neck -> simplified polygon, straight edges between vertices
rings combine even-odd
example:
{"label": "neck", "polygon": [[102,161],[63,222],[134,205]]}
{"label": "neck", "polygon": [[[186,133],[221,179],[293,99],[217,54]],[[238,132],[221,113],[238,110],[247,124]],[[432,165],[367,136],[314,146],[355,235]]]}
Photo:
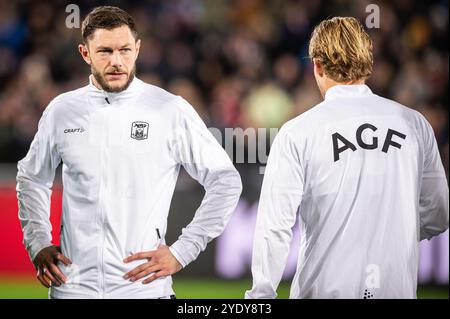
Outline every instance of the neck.
{"label": "neck", "polygon": [[346,82],[337,82],[331,79],[327,78],[325,78],[322,83],[322,87],[321,90],[323,98],[324,98],[327,91],[331,88],[338,85],[363,85],[365,84],[365,80],[364,79],[354,80]]}

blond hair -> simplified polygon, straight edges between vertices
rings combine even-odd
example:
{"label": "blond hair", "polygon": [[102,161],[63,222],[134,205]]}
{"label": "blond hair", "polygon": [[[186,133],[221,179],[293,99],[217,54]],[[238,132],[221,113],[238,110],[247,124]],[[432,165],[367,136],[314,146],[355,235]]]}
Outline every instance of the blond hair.
{"label": "blond hair", "polygon": [[373,64],[372,41],[358,20],[352,17],[334,17],[334,18],[322,21],[314,30],[312,34],[309,46],[309,55],[311,59],[316,58],[321,62],[325,73],[328,77],[337,82],[348,82],[362,79],[366,79],[371,76]]}

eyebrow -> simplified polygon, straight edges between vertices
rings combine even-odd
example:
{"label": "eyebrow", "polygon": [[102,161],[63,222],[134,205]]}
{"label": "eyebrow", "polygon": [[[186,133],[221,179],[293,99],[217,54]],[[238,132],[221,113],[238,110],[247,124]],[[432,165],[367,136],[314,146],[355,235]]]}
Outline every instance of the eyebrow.
{"label": "eyebrow", "polygon": [[[101,46],[96,49],[97,51],[104,50],[108,50],[112,51],[114,49],[110,47]],[[121,48],[121,49],[127,47],[131,46],[130,45],[130,43],[128,43],[124,45]]]}
{"label": "eyebrow", "polygon": [[107,47],[101,46],[97,48],[96,51],[104,50],[108,50],[112,51],[113,49],[111,47]]}

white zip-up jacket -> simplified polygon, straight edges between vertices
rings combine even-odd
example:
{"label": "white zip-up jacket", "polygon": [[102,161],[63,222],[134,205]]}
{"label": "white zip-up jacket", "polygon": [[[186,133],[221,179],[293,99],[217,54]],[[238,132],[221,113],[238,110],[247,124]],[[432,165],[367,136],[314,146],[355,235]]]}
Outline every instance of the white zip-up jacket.
{"label": "white zip-up jacket", "polygon": [[24,243],[32,261],[40,250],[51,245],[51,225],[49,221],[50,196],[56,168],[62,160],[63,182],[63,201],[61,235],[61,252],[73,262],[72,266],[58,265],[68,279],[67,283],[50,289],[50,298],[158,298],[173,294],[171,276],[162,277],[147,285],[143,285],[141,280],[133,283],[122,278],[124,274],[146,261],[140,260],[125,264],[122,259],[134,253],[155,249],[159,243],[157,228],[164,242],[170,203],[181,165],[205,188],[205,196],[192,221],[183,231],[178,240],[170,246],[170,250],[183,267],[193,261],[212,239],[222,232],[237,203],[242,189],[240,177],[225,151],[214,138],[193,108],[183,99],[135,78],[127,89],[119,93],[107,93],[96,88],[92,83],[80,89],[59,95],[47,107],[39,123],[38,131],[25,158],[18,163],[17,188],[19,204],[19,215],[24,235]]}
{"label": "white zip-up jacket", "polygon": [[265,173],[259,205],[254,242],[252,266],[253,288],[245,294],[247,298],[274,298],[285,266],[294,224],[298,215],[300,231],[300,244],[297,269],[291,287],[290,298],[415,298],[416,294],[420,239],[428,239],[448,229],[449,218],[448,185],[432,128],[421,114],[402,105],[376,95],[365,85],[337,85],[328,90],[322,103],[285,124],[276,137],[271,149]]}

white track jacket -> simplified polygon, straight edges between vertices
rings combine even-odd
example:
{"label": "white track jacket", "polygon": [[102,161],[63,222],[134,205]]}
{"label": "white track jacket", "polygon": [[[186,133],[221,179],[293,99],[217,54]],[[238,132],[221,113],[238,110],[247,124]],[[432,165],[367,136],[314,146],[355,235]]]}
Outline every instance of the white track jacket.
{"label": "white track jacket", "polygon": [[416,298],[416,293],[420,240],[430,238],[448,229],[449,218],[448,185],[432,128],[420,113],[372,93],[366,85],[339,85],[329,89],[323,102],[284,125],[274,140],[265,173],[259,206],[254,242],[252,266],[253,288],[245,294],[247,298],[274,298],[286,263],[293,227],[298,215],[300,231],[300,244],[297,269],[291,288],[290,298]]}
{"label": "white track jacket", "polygon": [[124,274],[144,262],[143,260],[125,264],[123,259],[133,253],[155,249],[159,242],[156,228],[160,233],[163,244],[170,204],[181,164],[205,189],[205,196],[193,219],[170,249],[173,254],[184,267],[195,259],[211,240],[221,233],[235,208],[242,189],[240,177],[225,151],[214,138],[193,108],[183,99],[135,78],[125,91],[118,93],[107,93],[96,88],[92,83],[82,88],[58,96],[47,107],[39,123],[38,131],[25,158],[18,163],[17,187],[20,219],[24,236],[24,243],[32,261],[41,249],[51,245],[51,225],[49,221],[50,194],[56,168],[62,160],[63,180],[63,204],[61,234],[61,251],[74,263],[67,267],[60,262],[59,266],[68,278],[68,283],[50,289],[50,296],[54,298],[158,298],[173,294],[171,276],[160,278],[145,286],[141,280],[133,283],[122,278]]}

